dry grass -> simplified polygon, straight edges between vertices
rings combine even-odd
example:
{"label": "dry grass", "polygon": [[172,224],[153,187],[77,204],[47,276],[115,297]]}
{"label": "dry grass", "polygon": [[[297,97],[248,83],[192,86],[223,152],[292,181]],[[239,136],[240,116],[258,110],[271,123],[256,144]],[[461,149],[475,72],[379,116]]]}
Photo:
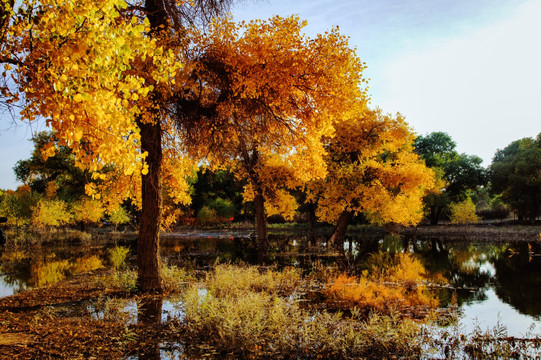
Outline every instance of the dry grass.
{"label": "dry grass", "polygon": [[301,280],[300,275],[293,270],[288,270],[282,273],[271,271],[260,273],[258,269],[253,267],[237,267],[222,265],[209,274],[202,288],[195,286],[188,288],[183,295],[185,311],[185,323],[183,328],[187,337],[195,341],[205,341],[221,352],[231,352],[244,357],[354,359],[362,358],[377,359],[391,355],[406,358],[415,358],[420,354],[421,344],[418,338],[419,328],[415,322],[408,320],[400,320],[396,317],[374,315],[363,321],[343,316],[340,312],[330,313],[326,311],[312,312],[299,306],[298,300],[292,291]]}
{"label": "dry grass", "polygon": [[248,291],[263,292],[274,294],[290,294],[300,284],[301,278],[300,272],[296,269],[292,268],[287,268],[280,272],[271,270],[260,272],[257,267],[246,267],[230,265],[218,265],[214,271],[208,274],[206,281],[207,288],[216,296],[223,297]]}

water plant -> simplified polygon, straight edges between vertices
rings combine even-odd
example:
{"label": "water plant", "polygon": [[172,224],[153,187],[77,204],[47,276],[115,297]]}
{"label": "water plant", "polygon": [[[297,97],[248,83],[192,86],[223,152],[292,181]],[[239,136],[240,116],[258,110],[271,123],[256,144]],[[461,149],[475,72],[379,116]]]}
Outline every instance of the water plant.
{"label": "water plant", "polygon": [[178,267],[173,265],[162,265],[162,281],[164,289],[168,292],[177,292],[181,290],[184,286],[190,282],[193,282],[194,277],[183,268]]}

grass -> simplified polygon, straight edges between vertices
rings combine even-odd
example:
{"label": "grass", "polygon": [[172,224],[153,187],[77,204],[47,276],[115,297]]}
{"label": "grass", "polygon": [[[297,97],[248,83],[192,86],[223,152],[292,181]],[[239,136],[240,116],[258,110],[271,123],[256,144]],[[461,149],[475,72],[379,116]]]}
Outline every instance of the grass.
{"label": "grass", "polygon": [[414,320],[403,319],[390,315],[385,316],[373,314],[364,320],[355,319],[345,316],[341,312],[313,311],[302,307],[298,290],[301,280],[300,275],[293,269],[282,272],[266,271],[260,272],[256,267],[234,267],[230,265],[218,265],[213,272],[209,273],[203,287],[194,285],[188,288],[183,294],[185,313],[184,333],[190,340],[207,343],[222,353],[233,353],[244,357],[293,358],[358,359],[358,358],[377,359],[390,355],[405,358],[415,358],[421,353],[421,343],[418,338],[421,329]]}
{"label": "grass", "polygon": [[[24,333],[26,341],[2,345],[3,354],[25,358],[112,358],[139,357],[165,347],[171,351],[182,347],[179,358],[311,359],[388,359],[451,358],[456,359],[533,358],[540,355],[540,339],[520,339],[508,337],[504,327],[500,326],[488,331],[475,330],[472,334],[462,334],[457,327],[439,328],[430,318],[420,321],[397,309],[363,311],[357,306],[340,311],[329,308],[321,300],[307,306],[306,292],[318,281],[328,280],[337,273],[321,265],[315,266],[313,272],[305,276],[292,267],[282,270],[225,264],[218,265],[199,280],[190,272],[174,266],[164,267],[164,283],[173,292],[180,292],[178,306],[183,310],[170,315],[162,322],[145,323],[139,313],[148,301],[140,295],[122,290],[135,284],[135,272],[130,270],[115,271],[104,269],[83,274],[72,279],[0,299],[0,338]],[[419,278],[422,269],[414,261],[397,258],[389,266],[395,273],[394,284]],[[386,269],[371,270],[374,279],[383,279]],[[161,302],[165,299],[155,294],[151,299],[159,301],[158,314],[162,314]]]}
{"label": "grass", "polygon": [[[507,337],[504,326],[482,332],[479,328],[473,334],[461,334],[458,328],[452,326],[444,328],[437,326],[438,319],[435,312],[421,322],[413,312],[394,306],[385,307],[373,306],[371,311],[363,311],[357,306],[350,307],[347,311],[333,311],[320,306],[305,306],[302,295],[308,282],[334,272],[321,269],[305,279],[293,270],[287,270],[283,273],[251,267],[219,265],[209,273],[203,283],[190,285],[181,295],[185,312],[183,320],[176,323],[175,331],[184,343],[213,350],[218,358],[227,354],[242,358],[281,359],[392,359],[447,358],[460,359],[529,358],[540,355],[539,339],[519,339]],[[380,268],[372,269],[374,279],[394,280],[394,284],[406,284],[422,276],[422,266],[413,260],[398,257],[390,266],[388,275]]]}

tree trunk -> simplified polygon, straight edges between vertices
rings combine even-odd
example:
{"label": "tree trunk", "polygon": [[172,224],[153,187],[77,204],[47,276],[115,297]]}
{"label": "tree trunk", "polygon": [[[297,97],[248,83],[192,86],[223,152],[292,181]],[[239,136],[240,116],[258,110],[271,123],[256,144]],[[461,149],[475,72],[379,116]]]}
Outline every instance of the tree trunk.
{"label": "tree trunk", "polygon": [[310,202],[306,205],[308,205],[309,226],[308,233],[308,240],[310,245],[314,246],[316,245],[315,236],[315,226],[317,221],[316,212],[316,206],[314,203]]}
{"label": "tree trunk", "polygon": [[441,216],[443,209],[441,206],[432,206],[430,212],[430,224],[433,225],[437,225]]}
{"label": "tree trunk", "polygon": [[315,226],[317,221],[316,212],[316,206],[314,203],[310,202],[308,204],[307,202],[308,211],[309,231],[309,233],[311,233],[315,230]]}
{"label": "tree trunk", "polygon": [[161,261],[159,251],[159,229],[161,221],[162,199],[161,168],[162,158],[161,135],[161,129],[159,121],[154,124],[147,124],[139,122],[140,133],[141,137],[141,150],[149,152],[145,162],[149,165],[148,173],[142,176],[142,210],[139,233],[137,244],[138,286],[140,290],[147,292],[162,291],[161,274]]}
{"label": "tree trunk", "polygon": [[266,219],[264,205],[264,198],[262,192],[257,192],[254,201],[256,217],[256,223],[258,243],[259,251],[267,251],[269,246],[267,236]]}
{"label": "tree trunk", "polygon": [[331,237],[328,244],[334,244],[343,245],[348,226],[353,216],[353,212],[349,211],[343,211],[340,215],[337,224]]}

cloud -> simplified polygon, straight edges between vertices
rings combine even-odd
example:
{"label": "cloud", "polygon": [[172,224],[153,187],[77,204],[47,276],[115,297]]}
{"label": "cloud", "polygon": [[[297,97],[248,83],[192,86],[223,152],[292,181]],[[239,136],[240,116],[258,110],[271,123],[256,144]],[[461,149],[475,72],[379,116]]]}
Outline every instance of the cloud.
{"label": "cloud", "polygon": [[541,100],[541,49],[538,44],[541,25],[537,17],[541,12],[541,1],[535,0],[524,4],[506,19],[459,37],[440,39],[429,46],[405,53],[383,69],[383,86],[377,87],[380,91],[374,99],[375,104],[390,112],[401,111],[418,132],[446,131],[454,138],[460,151],[481,156],[487,166],[497,148],[503,148],[512,141],[527,136],[536,136],[541,130],[541,117],[537,107]]}

